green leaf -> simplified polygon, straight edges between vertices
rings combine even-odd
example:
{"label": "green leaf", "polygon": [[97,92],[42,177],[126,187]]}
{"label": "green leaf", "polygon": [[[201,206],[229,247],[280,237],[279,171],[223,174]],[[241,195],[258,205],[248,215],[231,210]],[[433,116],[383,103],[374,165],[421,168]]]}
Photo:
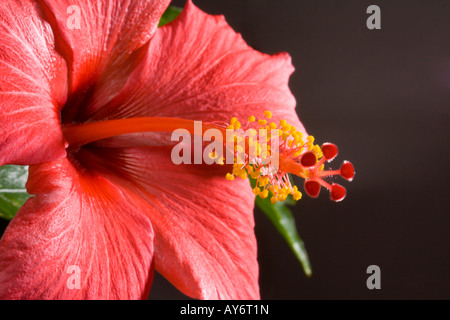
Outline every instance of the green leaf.
{"label": "green leaf", "polygon": [[25,186],[28,176],[28,167],[24,166],[19,166],[8,165],[0,167],[0,217],[9,220],[11,220],[16,214],[25,201],[30,197],[26,191]]}
{"label": "green leaf", "polygon": [[[275,204],[272,204],[269,198],[263,199],[256,197],[255,203],[265,214],[269,218],[276,228],[286,241],[289,246],[301,264],[305,275],[309,277],[312,275],[312,270],[308,255],[303,242],[297,230],[294,217],[287,205],[292,205],[296,202],[291,198],[283,202],[279,202]],[[256,183],[252,180],[252,186],[254,187]]]}
{"label": "green leaf", "polygon": [[159,27],[161,27],[166,24],[170,23],[171,21],[175,20],[182,11],[182,9],[174,6],[169,6],[164,13],[161,18],[159,23]]}

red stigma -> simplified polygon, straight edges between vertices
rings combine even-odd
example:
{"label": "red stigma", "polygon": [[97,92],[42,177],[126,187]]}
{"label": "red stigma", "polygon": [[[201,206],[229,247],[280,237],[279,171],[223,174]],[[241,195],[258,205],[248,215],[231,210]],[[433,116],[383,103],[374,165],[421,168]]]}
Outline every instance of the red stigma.
{"label": "red stigma", "polygon": [[324,143],[321,148],[322,149],[323,155],[327,161],[331,161],[332,160],[336,157],[338,153],[338,149],[336,145],[331,143]]}
{"label": "red stigma", "polygon": [[321,188],[321,187],[320,183],[314,180],[306,180],[304,184],[304,188],[307,194],[312,198],[317,198],[320,192]]}
{"label": "red stigma", "polygon": [[345,160],[340,169],[340,175],[345,179],[349,181],[352,181],[354,177],[355,173],[354,167],[353,166],[350,162],[346,161]]}
{"label": "red stigma", "polygon": [[302,166],[308,168],[308,167],[312,167],[317,163],[317,159],[316,155],[312,152],[308,151],[302,155],[300,162]]}
{"label": "red stigma", "polygon": [[336,202],[341,201],[345,198],[346,194],[346,190],[343,186],[336,184],[332,184],[330,192],[330,196],[331,200],[336,201]]}
{"label": "red stigma", "polygon": [[350,181],[355,177],[355,170],[352,164],[348,161],[344,161],[340,169],[338,170],[324,170],[324,166],[325,162],[329,162],[335,158],[338,154],[338,148],[335,144],[329,143],[322,144],[321,150],[323,155],[318,161],[316,155],[316,154],[310,151],[304,153],[300,160],[300,163],[306,173],[304,187],[306,192],[310,197],[314,198],[318,197],[322,186],[329,190],[331,200],[338,202],[344,199],[346,195],[346,189],[342,186],[336,183],[331,184],[324,180],[328,177],[339,175],[345,180]]}

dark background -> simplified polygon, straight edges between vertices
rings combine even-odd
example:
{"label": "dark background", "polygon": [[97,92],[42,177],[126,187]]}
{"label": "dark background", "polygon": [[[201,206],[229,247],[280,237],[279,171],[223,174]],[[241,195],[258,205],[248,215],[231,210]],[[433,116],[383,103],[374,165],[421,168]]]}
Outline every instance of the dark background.
{"label": "dark background", "polygon": [[[290,87],[298,102],[298,114],[310,134],[314,135],[319,143],[329,141],[339,144],[340,152],[337,162],[347,159],[352,161],[358,171],[354,183],[345,184],[350,193],[342,203],[332,203],[324,191],[318,199],[303,198],[293,209],[300,233],[306,245],[313,266],[313,277],[306,278],[297,260],[264,214],[257,210],[255,214],[260,266],[261,295],[263,299],[450,299],[450,243],[449,182],[450,34],[450,0],[392,1],[208,0],[194,0],[195,4],[208,13],[223,14],[234,29],[242,34],[247,43],[259,51],[272,54],[284,50],[291,54],[296,71],[291,78]],[[181,299],[186,298],[160,276],[156,275],[150,299]],[[381,30],[368,30],[366,8],[373,3],[381,8]],[[366,285],[368,265],[378,265],[381,269],[381,290],[368,290]],[[173,1],[173,5],[182,7],[186,1]]]}

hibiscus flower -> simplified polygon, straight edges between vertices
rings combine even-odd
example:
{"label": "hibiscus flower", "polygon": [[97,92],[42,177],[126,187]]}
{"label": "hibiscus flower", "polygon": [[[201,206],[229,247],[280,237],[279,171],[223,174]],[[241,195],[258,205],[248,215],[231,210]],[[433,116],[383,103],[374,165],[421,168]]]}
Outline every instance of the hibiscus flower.
{"label": "hibiscus flower", "polygon": [[[156,28],[170,0],[107,0],[101,1],[73,0],[17,0],[0,2],[1,43],[0,48],[0,164],[30,165],[27,191],[34,196],[27,201],[7,228],[0,242],[0,298],[15,299],[140,299],[148,296],[155,269],[185,294],[198,299],[259,299],[257,249],[254,233],[253,206],[255,194],[265,197],[266,189],[284,181],[284,173],[275,181],[260,181],[263,189],[252,190],[248,180],[225,178],[230,166],[208,165],[175,165],[171,160],[170,132],[177,128],[190,128],[194,120],[211,124],[230,123],[230,117],[245,119],[253,114],[260,114],[270,106],[272,113],[266,117],[281,123],[284,134],[293,131],[306,133],[295,112],[295,100],[288,88],[288,79],[293,70],[289,55],[284,53],[271,56],[254,51],[228,26],[223,17],[206,15],[188,1],[181,15],[171,24]],[[279,165],[287,171],[301,175],[308,181],[307,192],[316,197],[321,185],[330,189],[336,201],[343,197],[343,190],[326,184],[321,177],[344,172],[323,172],[322,161],[315,159],[322,151],[310,146],[309,151],[298,153]],[[80,10],[80,29],[69,27],[67,9],[76,5]],[[254,166],[233,168],[233,175],[252,174]],[[331,145],[323,150],[325,161],[333,158],[337,150]],[[68,282],[73,271],[79,272],[79,283],[72,286]],[[343,175],[349,177],[353,168],[347,165]]]}

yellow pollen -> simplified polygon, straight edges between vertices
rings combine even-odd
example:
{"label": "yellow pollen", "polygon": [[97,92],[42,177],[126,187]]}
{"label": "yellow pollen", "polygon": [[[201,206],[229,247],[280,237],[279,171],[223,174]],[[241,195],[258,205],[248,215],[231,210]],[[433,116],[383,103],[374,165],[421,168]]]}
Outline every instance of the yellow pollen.
{"label": "yellow pollen", "polygon": [[263,119],[260,119],[258,122],[259,125],[261,126],[265,126],[267,123],[267,121]]}
{"label": "yellow pollen", "polygon": [[314,146],[312,151],[316,154],[318,158],[321,158],[323,155],[322,151],[319,145],[316,145]]}
{"label": "yellow pollen", "polygon": [[302,197],[302,193],[300,191],[296,191],[295,193],[294,191],[293,198],[296,202],[297,201],[301,199]]}
{"label": "yellow pollen", "polygon": [[[289,173],[296,174],[305,179],[311,179],[311,171],[302,167],[299,159],[306,151],[311,150],[320,160],[323,156],[320,146],[314,144],[314,136],[308,136],[304,138],[304,134],[284,119],[280,120],[279,125],[266,119],[271,119],[273,114],[269,111],[263,112],[264,118],[257,118],[251,114],[243,127],[246,135],[237,132],[226,140],[234,143],[231,151],[235,151],[235,158],[232,172],[226,175],[226,180],[234,180],[236,177],[246,179],[250,177],[256,180],[256,184],[252,191],[255,195],[263,199],[269,199],[274,204],[280,201],[285,201],[290,195],[296,202],[302,198],[302,194],[295,185],[290,184]],[[285,157],[283,164],[285,169],[275,168],[264,162],[267,156],[271,155],[272,149],[280,153],[280,156]],[[232,117],[228,128],[236,130],[242,127],[237,118]],[[211,152],[210,157],[220,164],[226,163],[224,157],[219,158],[215,152]],[[275,148],[273,142],[279,139],[279,152]],[[269,130],[263,134],[262,129]],[[323,171],[323,164],[319,170]],[[245,142],[244,147],[241,142]]]}
{"label": "yellow pollen", "polygon": [[287,144],[289,148],[291,147],[294,141],[295,140],[290,139],[292,140],[288,140]]}
{"label": "yellow pollen", "polygon": [[259,195],[262,199],[266,199],[268,197],[269,193],[270,192],[266,189],[267,190],[263,190]]}
{"label": "yellow pollen", "polygon": [[259,180],[259,184],[261,187],[266,186],[269,182],[269,178],[266,176],[265,176],[260,179]]}
{"label": "yellow pollen", "polygon": [[229,173],[227,173],[226,177],[227,178],[225,179],[230,181],[234,180],[234,175]]}

